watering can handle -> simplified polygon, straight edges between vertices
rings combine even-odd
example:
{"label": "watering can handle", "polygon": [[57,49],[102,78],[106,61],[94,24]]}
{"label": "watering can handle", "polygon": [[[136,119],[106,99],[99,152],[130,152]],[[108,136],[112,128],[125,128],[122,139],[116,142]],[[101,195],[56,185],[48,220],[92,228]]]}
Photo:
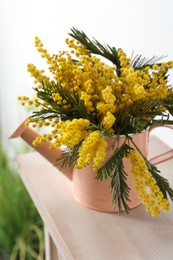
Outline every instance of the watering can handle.
{"label": "watering can handle", "polygon": [[[149,160],[151,162],[149,163],[155,164],[153,165],[159,164],[168,160],[172,158],[173,158],[173,149],[172,149],[168,150],[168,151],[154,157]],[[169,128],[173,130],[173,125],[165,125],[160,127],[165,127]],[[154,126],[150,128],[149,133],[153,130],[161,126]]]}

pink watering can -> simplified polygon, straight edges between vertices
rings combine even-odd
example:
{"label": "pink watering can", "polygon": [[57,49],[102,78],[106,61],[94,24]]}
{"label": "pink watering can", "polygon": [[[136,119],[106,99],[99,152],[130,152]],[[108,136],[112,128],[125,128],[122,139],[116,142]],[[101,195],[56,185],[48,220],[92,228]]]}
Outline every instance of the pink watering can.
{"label": "pink watering can", "polygon": [[[109,187],[109,180],[100,181],[95,179],[95,174],[93,171],[91,164],[86,167],[80,170],[76,169],[72,170],[70,167],[60,168],[60,166],[55,166],[59,170],[69,179],[73,182],[73,190],[74,198],[79,202],[86,207],[96,210],[106,212],[117,212],[117,208],[112,203],[112,195]],[[55,165],[56,159],[62,154],[62,150],[59,148],[52,150],[48,149],[51,143],[47,141],[47,142],[39,146],[33,146],[32,143],[39,134],[29,127],[27,127],[24,121],[10,137],[11,138],[21,137],[23,140],[31,146],[44,157],[52,164]],[[129,161],[125,158],[124,163],[125,171],[128,173],[127,180],[128,185],[130,189],[129,197],[131,201],[128,204],[131,209],[141,204],[141,201],[138,197],[138,192],[134,190],[133,177],[130,173],[131,166]],[[133,140],[138,147],[146,157],[148,157],[149,139],[149,133],[153,128],[146,130],[141,133],[133,135]],[[156,164],[163,162],[173,157],[173,148],[171,150],[155,157],[149,160],[151,163]],[[111,156],[112,152],[108,151],[107,152],[107,159]],[[120,139],[120,144],[124,139],[123,135]],[[111,138],[108,138],[107,142],[111,144]],[[173,129],[173,126],[167,125],[166,127]]]}

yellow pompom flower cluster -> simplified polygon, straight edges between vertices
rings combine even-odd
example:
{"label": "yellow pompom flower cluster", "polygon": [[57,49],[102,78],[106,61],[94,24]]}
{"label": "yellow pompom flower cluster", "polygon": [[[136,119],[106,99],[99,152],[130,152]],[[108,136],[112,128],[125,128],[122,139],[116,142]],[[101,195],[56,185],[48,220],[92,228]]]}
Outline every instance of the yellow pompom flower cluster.
{"label": "yellow pompom flower cluster", "polygon": [[[49,77],[43,74],[44,72],[44,70],[38,70],[35,65],[31,64],[28,64],[27,68],[28,70],[29,73],[30,71],[31,76],[35,78],[35,79],[34,83],[43,83],[41,82],[45,81],[49,80]],[[41,86],[40,84],[38,85]]]}
{"label": "yellow pompom flower cluster", "polygon": [[134,150],[132,150],[129,155],[132,166],[132,168],[131,172],[134,176],[135,190],[136,190],[140,191],[139,196],[139,198],[141,198],[143,204],[146,205],[146,211],[150,211],[152,215],[153,216],[157,216],[161,214],[161,209],[165,210],[163,211],[167,211],[171,208],[168,201],[164,196],[157,184],[155,179],[152,175],[148,170],[145,162],[141,155]]}
{"label": "yellow pompom flower cluster", "polygon": [[106,116],[103,118],[102,122],[101,122],[105,130],[110,131],[110,128],[111,130],[114,123],[116,120],[114,116],[111,112],[107,112]]}
{"label": "yellow pompom flower cluster", "polygon": [[[115,65],[110,66],[105,63],[97,56],[92,55],[83,44],[76,40],[67,38],[66,43],[71,51],[60,51],[55,55],[50,55],[43,45],[40,39],[36,36],[35,41],[35,45],[42,58],[47,59],[48,68],[54,79],[52,79],[44,74],[44,70],[38,70],[34,64],[28,64],[28,70],[33,78],[34,76],[37,88],[42,90],[44,84],[49,83],[49,91],[52,95],[48,99],[52,98],[54,103],[63,109],[71,110],[71,105],[66,98],[59,93],[54,85],[59,84],[65,91],[69,91],[71,95],[78,95],[80,99],[83,103],[86,109],[88,117],[94,117],[94,121],[101,125],[105,131],[112,134],[116,134],[115,128],[116,128],[117,117],[121,110],[130,106],[137,101],[150,97],[152,101],[159,98],[166,98],[171,89],[169,90],[167,86],[167,78],[165,75],[169,69],[173,68],[173,62],[167,62],[160,64],[153,64],[153,66],[145,66],[139,69],[136,69],[131,65],[130,60],[122,49],[118,49],[117,55],[118,55],[120,66],[120,74],[117,73]],[[54,109],[54,105],[38,100],[25,97],[18,97],[22,105],[26,104],[35,106],[40,111],[46,108]],[[62,122],[62,131],[58,130],[60,135],[63,135],[63,131],[67,132],[70,122]],[[44,123],[35,121],[33,125],[46,125]],[[151,120],[149,118],[145,120]],[[74,137],[72,134],[72,140]],[[71,143],[70,147],[73,147]]]}
{"label": "yellow pompom flower cluster", "polygon": [[[173,68],[173,61],[158,63],[159,59],[154,57],[148,60],[137,55],[133,58],[128,58],[124,50],[100,44],[97,40],[91,40],[82,32],[73,28],[70,35],[74,39],[68,38],[65,41],[69,50],[61,50],[56,54],[50,55],[39,38],[35,37],[35,45],[42,58],[46,59],[47,67],[47,71],[38,68],[33,64],[28,64],[28,70],[33,78],[36,85],[34,89],[37,95],[36,98],[30,98],[26,96],[19,96],[18,98],[21,104],[34,107],[34,111],[27,123],[35,127],[47,127],[48,132],[39,136],[34,140],[33,145],[40,145],[47,141],[51,141],[50,149],[55,149],[61,146],[66,146],[71,153],[67,157],[60,158],[60,164],[64,158],[66,162],[72,159],[73,166],[80,169],[92,163],[94,171],[99,171],[97,177],[103,179],[107,176],[112,176],[108,168],[112,169],[114,163],[119,163],[120,158],[123,160],[130,150],[130,139],[129,135],[139,133],[153,125],[169,123],[169,117],[167,112],[172,113],[173,89],[168,83],[168,71]],[[155,172],[153,167],[149,172],[144,159],[136,151],[132,150],[129,155],[132,165],[132,174],[134,175],[135,189],[141,192],[139,195],[143,202],[146,206],[146,210],[151,212],[153,216],[159,215],[162,210],[169,210],[169,205],[168,201],[160,190],[158,185],[160,180],[164,182],[163,178],[157,176],[157,182],[153,177]],[[107,161],[112,166],[104,168],[104,163],[106,159],[107,146],[106,137],[116,137],[117,141],[121,135],[125,135],[128,142],[118,148],[112,160]],[[114,197],[118,186],[119,185],[123,199],[123,184],[115,182],[110,185],[114,185],[112,193]],[[172,191],[170,188],[163,184],[167,193],[170,195]],[[109,63],[104,62],[106,59]]]}
{"label": "yellow pompom flower cluster", "polygon": [[103,116],[108,112],[114,113],[116,109],[115,103],[116,99],[115,95],[112,92],[112,87],[110,86],[106,86],[105,89],[103,89],[101,93],[102,95],[102,99],[103,101],[98,103],[97,105],[97,109],[99,113],[100,112]]}
{"label": "yellow pompom flower cluster", "polygon": [[119,49],[118,54],[120,62],[120,64],[122,67],[126,67],[129,63],[130,59],[128,58],[127,57],[125,52],[121,49]]}
{"label": "yellow pompom flower cluster", "polygon": [[94,109],[91,101],[90,101],[92,97],[90,97],[92,96],[86,93],[87,92],[82,91],[81,94],[81,100],[85,101],[84,102],[85,108],[86,106],[87,111],[94,111]]}
{"label": "yellow pompom flower cluster", "polygon": [[98,130],[95,131],[90,133],[84,141],[79,149],[79,157],[77,161],[76,168],[78,168],[80,169],[87,166],[90,162],[93,162],[93,170],[96,171],[98,170],[104,160],[106,155],[106,151],[107,143],[102,133]]}
{"label": "yellow pompom flower cluster", "polygon": [[144,98],[142,97],[146,96],[146,92],[144,87],[138,83],[137,82],[134,86],[133,91],[133,99],[134,101],[136,96],[136,100],[139,99]]}
{"label": "yellow pompom flower cluster", "polygon": [[18,96],[18,100],[20,101],[21,105],[25,106],[25,105],[37,107],[41,107],[39,108],[42,109],[42,105],[38,102],[38,98],[36,98],[32,99],[26,96]]}
{"label": "yellow pompom flower cluster", "polygon": [[51,57],[47,51],[43,46],[43,44],[39,38],[37,37],[35,37],[35,47],[36,47],[38,52],[40,53],[42,58],[46,58],[47,59],[47,63],[50,63],[51,61]]}
{"label": "yellow pompom flower cluster", "polygon": [[[50,126],[54,127],[50,134],[43,134],[42,136],[38,136],[33,142],[33,145],[36,146],[40,145],[48,140],[50,141],[51,140],[52,142],[50,146],[50,149],[54,149],[63,145],[67,146],[68,148],[72,148],[81,141],[86,138],[86,137],[88,133],[88,128],[90,124],[90,120],[80,118],[80,119],[66,120],[65,122],[57,120],[57,122],[53,122],[52,125],[50,121],[44,122],[44,126]],[[40,126],[39,125],[40,122],[35,121],[36,126]]]}
{"label": "yellow pompom flower cluster", "polygon": [[76,57],[79,57],[85,55],[89,55],[89,53],[86,49],[82,44],[79,43],[81,42],[76,41],[73,39],[66,38],[66,41],[65,39],[67,46],[68,44],[68,47],[72,49],[71,52],[71,53],[76,55]]}
{"label": "yellow pompom flower cluster", "polygon": [[50,149],[53,149],[57,147],[58,146],[64,145],[68,147],[68,148],[72,148],[76,145],[81,141],[86,138],[87,132],[87,130],[90,124],[90,122],[89,120],[80,118],[81,119],[73,119],[72,121],[68,120],[60,122],[57,124],[55,129],[57,130],[58,134],[56,140],[51,144]]}
{"label": "yellow pompom flower cluster", "polygon": [[[159,98],[166,98],[168,94],[167,81],[165,75],[169,69],[173,68],[173,62],[166,62],[160,65],[156,64],[152,66],[145,66],[139,69],[134,69],[130,63],[130,60],[122,49],[118,49],[118,55],[121,68],[120,71],[121,71],[120,75],[117,74],[115,65],[110,66],[103,62],[99,57],[91,55],[91,53],[79,42],[74,39],[66,39],[66,42],[71,51],[59,51],[58,54],[51,56],[43,46],[43,44],[37,36],[35,39],[35,45],[41,56],[46,59],[49,67],[48,68],[53,77],[53,81],[69,91],[73,94],[77,93],[82,101],[84,102],[88,115],[93,115],[99,123],[103,122],[107,131],[114,133],[113,124],[109,123],[105,124],[108,115],[112,114],[112,122],[114,117],[116,121],[116,118],[119,111],[140,100],[143,100],[150,97],[152,101]],[[28,70],[35,79],[35,83],[37,83],[39,88],[41,88],[41,83],[49,81],[50,83],[50,78],[44,75],[44,70],[39,70],[32,64],[28,64]],[[71,107],[63,97],[52,86],[52,95],[53,99],[57,104],[62,106],[67,109]]]}

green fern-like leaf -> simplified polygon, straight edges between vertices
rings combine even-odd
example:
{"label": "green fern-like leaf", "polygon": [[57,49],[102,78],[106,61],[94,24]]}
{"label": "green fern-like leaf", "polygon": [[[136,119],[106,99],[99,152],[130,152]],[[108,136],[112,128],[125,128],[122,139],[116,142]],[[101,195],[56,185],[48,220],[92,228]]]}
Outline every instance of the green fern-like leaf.
{"label": "green fern-like leaf", "polygon": [[62,155],[56,160],[55,165],[60,165],[61,169],[68,166],[74,168],[74,167],[79,156],[78,151],[82,143],[81,141],[80,143],[79,143],[72,148],[71,149],[67,148],[63,150]]}
{"label": "green fern-like leaf", "polygon": [[157,184],[164,196],[164,198],[168,198],[167,197],[168,194],[169,196],[173,202],[173,190],[170,186],[168,180],[159,174],[160,172],[155,166],[148,162],[147,161],[147,165],[150,172],[156,181]]}
{"label": "green fern-like leaf", "polygon": [[120,74],[120,70],[121,66],[120,65],[120,61],[118,56],[118,52],[116,48],[115,47],[111,47],[108,45],[103,45],[98,41],[96,39],[92,40],[90,40],[88,36],[82,31],[79,30],[75,28],[71,28],[71,33],[68,34],[71,36],[75,39],[79,41],[82,45],[84,45],[89,52],[93,54],[99,55],[107,59],[116,65],[118,75]]}
{"label": "green fern-like leaf", "polygon": [[146,58],[141,55],[138,55],[137,53],[137,55],[133,57],[133,53],[132,55],[130,64],[134,69],[138,70],[148,66],[151,67],[152,65],[157,63],[158,65],[160,64],[159,61],[163,59],[164,58],[166,57],[164,56],[162,56],[158,57],[154,55],[154,56],[150,58]]}
{"label": "green fern-like leaf", "polygon": [[[160,104],[163,102],[159,98],[155,100],[147,99],[143,100],[139,100],[132,104],[127,106],[123,109],[119,111],[116,117],[115,127],[115,131],[119,133],[119,134],[138,133],[142,131],[148,127],[153,122],[152,120],[157,116],[162,116],[163,112],[159,109]],[[158,106],[158,111],[157,109]]]}
{"label": "green fern-like leaf", "polygon": [[[73,27],[71,30],[71,33],[68,34],[77,40],[83,45],[84,45],[89,52],[93,54],[99,55],[107,59],[116,65],[117,75],[119,76],[121,73],[120,69],[121,69],[120,61],[118,55],[118,51],[119,50],[114,47],[110,47],[109,45],[103,45],[98,41],[95,39],[91,40],[84,32],[77,29]],[[154,55],[154,56],[150,58],[146,58],[141,55],[137,54],[138,55],[133,56],[133,52],[130,63],[130,65],[136,70],[141,69],[148,66],[150,67],[154,64],[156,64],[160,65],[159,61],[166,57],[167,56],[162,56],[158,57]]]}
{"label": "green fern-like leaf", "polygon": [[127,174],[124,169],[123,160],[123,158],[127,156],[131,148],[124,142],[121,146],[121,147],[117,148],[111,158],[107,160],[107,162],[100,168],[96,177],[96,179],[101,180],[109,178],[110,180],[110,187],[112,194],[112,201],[115,206],[118,206],[118,210],[121,214],[125,208],[126,214],[127,212],[128,214],[130,209],[128,205],[128,201],[130,201],[129,197],[129,193],[130,189],[127,184],[126,180]]}
{"label": "green fern-like leaf", "polygon": [[165,99],[163,100],[163,104],[172,116],[173,116],[173,94],[171,95],[170,95]]}
{"label": "green fern-like leaf", "polygon": [[[32,116],[31,117],[39,119],[54,118],[61,118],[61,120],[66,120],[74,118],[83,118],[91,120],[89,121],[94,121],[94,118],[90,115],[89,114],[84,105],[84,104],[83,100],[81,100],[78,93],[77,92],[71,93],[69,89],[61,86],[54,82],[51,82],[47,81],[42,83],[42,88],[34,88],[37,93],[38,98],[41,100],[39,104],[40,104],[45,108],[43,109],[38,111],[34,111]],[[66,101],[66,105],[71,107],[65,108],[63,104],[61,105],[57,104],[53,99],[52,93],[59,93],[62,98]],[[44,103],[45,102],[49,105],[45,105]]]}

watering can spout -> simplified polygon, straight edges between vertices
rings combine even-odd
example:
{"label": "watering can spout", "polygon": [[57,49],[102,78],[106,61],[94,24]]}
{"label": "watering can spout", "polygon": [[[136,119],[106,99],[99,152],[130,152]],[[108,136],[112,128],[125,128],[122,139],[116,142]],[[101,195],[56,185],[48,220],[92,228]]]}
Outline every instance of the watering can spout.
{"label": "watering can spout", "polygon": [[50,150],[49,147],[51,143],[48,141],[43,144],[39,146],[33,146],[33,144],[32,144],[36,137],[40,136],[39,135],[38,133],[26,125],[26,121],[24,121],[9,138],[15,138],[20,137],[28,144],[32,147],[38,152],[59,170],[69,179],[72,180],[72,169],[69,167],[61,168],[60,170],[60,166],[56,165],[55,164],[57,158],[61,156],[62,152],[63,151],[59,148],[55,148],[57,149]]}

